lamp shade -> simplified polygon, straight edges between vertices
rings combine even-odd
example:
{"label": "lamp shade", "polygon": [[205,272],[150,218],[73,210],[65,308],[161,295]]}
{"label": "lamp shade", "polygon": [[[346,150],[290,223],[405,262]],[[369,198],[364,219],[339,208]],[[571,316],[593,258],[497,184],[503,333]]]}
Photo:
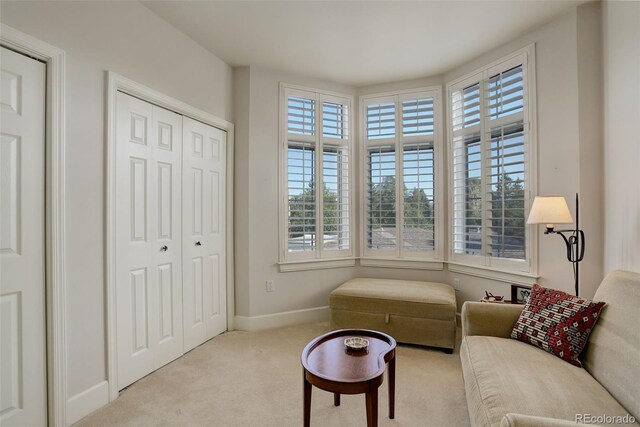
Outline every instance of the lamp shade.
{"label": "lamp shade", "polygon": [[561,196],[540,196],[535,198],[531,208],[527,222],[527,224],[557,224],[574,223],[567,204],[565,198]]}

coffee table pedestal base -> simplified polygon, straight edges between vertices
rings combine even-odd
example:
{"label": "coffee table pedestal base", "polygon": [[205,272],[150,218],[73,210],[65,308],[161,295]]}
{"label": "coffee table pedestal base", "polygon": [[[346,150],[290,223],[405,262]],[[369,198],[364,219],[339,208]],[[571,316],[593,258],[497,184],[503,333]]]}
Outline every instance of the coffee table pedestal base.
{"label": "coffee table pedestal base", "polygon": [[[334,406],[340,406],[340,398],[341,394],[365,394],[365,399],[367,422],[367,427],[378,427],[378,389],[382,382],[382,376],[373,379],[367,382],[368,387],[361,387],[369,389],[364,391],[347,390],[344,383],[333,384],[323,379],[317,379],[303,368],[303,403],[304,407],[303,422],[304,427],[310,427],[311,401],[313,381],[318,388],[334,393]],[[389,419],[395,419],[395,353],[388,364]]]}

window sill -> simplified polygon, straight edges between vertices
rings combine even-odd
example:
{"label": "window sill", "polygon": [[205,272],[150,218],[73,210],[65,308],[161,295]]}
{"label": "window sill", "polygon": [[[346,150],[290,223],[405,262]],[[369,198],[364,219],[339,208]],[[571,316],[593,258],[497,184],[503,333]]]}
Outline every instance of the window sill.
{"label": "window sill", "polygon": [[323,269],[347,267],[355,266],[355,258],[334,258],[332,259],[316,259],[293,261],[284,261],[278,263],[280,272],[288,272]]}
{"label": "window sill", "polygon": [[444,264],[448,264],[448,270],[452,272],[514,284],[519,284],[530,285],[537,283],[540,276],[528,273],[499,270],[486,267],[469,265],[455,262],[441,261],[431,261],[411,259],[381,258],[356,258],[350,257],[348,258],[318,259],[293,261],[284,261],[278,263],[280,272],[291,272],[337,268],[352,267],[356,265],[356,259],[359,259],[359,265],[365,267],[376,267],[406,269],[429,270],[444,270]]}
{"label": "window sill", "polygon": [[444,263],[441,261],[433,261],[410,259],[384,258],[363,258],[365,257],[359,259],[360,266],[375,267],[381,267],[394,268],[409,269],[432,270],[444,270]]}
{"label": "window sill", "polygon": [[464,264],[452,262],[448,262],[448,270],[454,272],[478,277],[495,280],[512,284],[532,285],[538,282],[540,276],[528,273],[499,270],[492,268]]}

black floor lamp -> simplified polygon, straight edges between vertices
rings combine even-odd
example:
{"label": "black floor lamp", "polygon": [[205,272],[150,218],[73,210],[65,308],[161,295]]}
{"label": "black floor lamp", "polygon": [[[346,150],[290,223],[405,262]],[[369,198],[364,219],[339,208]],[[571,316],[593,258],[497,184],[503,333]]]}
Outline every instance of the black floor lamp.
{"label": "black floor lamp", "polygon": [[584,233],[579,227],[579,200],[577,192],[576,195],[576,216],[575,229],[570,229],[554,230],[554,224],[568,224],[573,222],[568,206],[564,197],[560,196],[539,196],[535,198],[528,217],[527,224],[546,224],[546,229],[544,234],[558,234],[564,239],[567,250],[567,258],[573,265],[575,285],[575,293],[578,297],[579,287],[579,262],[583,260],[585,249],[585,238]]}

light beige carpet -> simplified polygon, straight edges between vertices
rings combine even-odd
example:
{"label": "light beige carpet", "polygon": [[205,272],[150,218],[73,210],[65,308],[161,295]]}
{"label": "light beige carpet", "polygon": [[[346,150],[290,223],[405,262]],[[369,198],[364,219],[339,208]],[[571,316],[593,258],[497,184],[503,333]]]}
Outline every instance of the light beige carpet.
{"label": "light beige carpet", "polygon": [[[135,383],[122,392],[118,399],[79,422],[75,426],[284,426],[302,426],[302,369],[300,361],[301,351],[309,341],[329,330],[328,323],[324,322],[250,333],[237,330],[217,337]],[[458,348],[460,339],[453,355],[427,348],[399,345],[397,352],[396,417],[393,421],[388,418],[388,399],[386,378],[379,391],[379,426],[469,426]],[[333,395],[314,387],[312,397],[311,426],[366,426],[364,395],[343,395],[340,407],[333,407]]]}

